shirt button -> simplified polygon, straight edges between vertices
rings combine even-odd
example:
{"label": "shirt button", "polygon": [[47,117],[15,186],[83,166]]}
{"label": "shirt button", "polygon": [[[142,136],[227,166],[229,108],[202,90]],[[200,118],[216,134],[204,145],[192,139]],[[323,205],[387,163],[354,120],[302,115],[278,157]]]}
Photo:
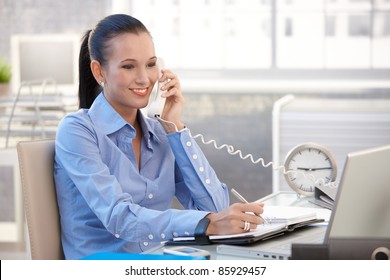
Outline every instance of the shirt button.
{"label": "shirt button", "polygon": [[118,238],[121,236],[119,234],[115,234],[115,237]]}
{"label": "shirt button", "polygon": [[204,171],[204,169],[201,165],[201,167],[199,167],[199,171],[202,172]]}
{"label": "shirt button", "polygon": [[192,144],[189,140],[187,143],[186,141],[186,146],[190,147]]}
{"label": "shirt button", "polygon": [[161,233],[160,237],[163,239],[165,239],[166,235],[163,233]]}
{"label": "shirt button", "polygon": [[191,234],[188,232],[184,232],[184,235],[189,236]]}
{"label": "shirt button", "polygon": [[145,247],[149,245],[149,243],[147,242],[143,242],[143,244]]}
{"label": "shirt button", "polygon": [[149,199],[152,199],[153,198],[153,194],[151,192],[148,196]]}
{"label": "shirt button", "polygon": [[178,233],[177,232],[173,232],[173,236],[176,237],[178,237]]}
{"label": "shirt button", "polygon": [[205,182],[206,184],[210,184],[211,180],[210,182],[210,179],[206,179]]}
{"label": "shirt button", "polygon": [[149,240],[153,240],[153,238],[154,238],[152,234],[149,234],[148,236]]}
{"label": "shirt button", "polygon": [[196,160],[198,157],[196,154],[193,154],[192,158]]}

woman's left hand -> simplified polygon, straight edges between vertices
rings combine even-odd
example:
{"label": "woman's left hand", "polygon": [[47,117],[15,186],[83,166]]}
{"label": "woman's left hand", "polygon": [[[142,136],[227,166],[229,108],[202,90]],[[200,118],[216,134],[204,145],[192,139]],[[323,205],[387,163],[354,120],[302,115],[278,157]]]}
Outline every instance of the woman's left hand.
{"label": "woman's left hand", "polygon": [[172,122],[177,126],[178,130],[184,129],[184,125],[181,121],[181,116],[183,109],[185,101],[181,89],[180,82],[176,74],[171,71],[167,69],[162,69],[163,76],[158,81],[164,85],[159,88],[163,91],[167,91],[161,96],[166,99],[165,105],[161,117],[164,120]]}

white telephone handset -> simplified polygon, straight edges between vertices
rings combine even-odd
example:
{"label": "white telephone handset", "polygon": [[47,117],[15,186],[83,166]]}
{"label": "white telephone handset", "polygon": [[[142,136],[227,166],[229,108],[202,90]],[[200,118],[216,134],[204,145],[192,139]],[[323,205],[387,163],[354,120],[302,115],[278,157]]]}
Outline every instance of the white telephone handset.
{"label": "white telephone handset", "polygon": [[[160,95],[165,92],[160,90],[160,89],[162,85],[161,83],[157,81],[150,95],[149,99],[149,103],[147,107],[147,113],[148,117],[152,118],[156,118],[157,116],[161,116],[165,103],[165,98]],[[162,58],[158,58],[156,64],[157,62],[158,72],[158,79],[160,79],[162,75],[161,70],[165,68],[165,66],[164,62]]]}

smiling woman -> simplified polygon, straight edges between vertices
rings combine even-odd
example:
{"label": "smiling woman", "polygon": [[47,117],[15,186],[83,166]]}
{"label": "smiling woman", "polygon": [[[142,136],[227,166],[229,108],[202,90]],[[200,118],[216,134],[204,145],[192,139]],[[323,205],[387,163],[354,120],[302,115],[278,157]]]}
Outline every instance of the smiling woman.
{"label": "smiling woman", "polygon": [[[79,97],[81,110],[66,116],[59,125],[56,137],[54,174],[61,220],[62,240],[65,258],[75,259],[100,252],[124,252],[139,253],[174,237],[193,235],[201,221],[208,220],[204,234],[227,234],[240,233],[256,227],[263,219],[248,212],[262,214],[264,205],[254,203],[229,205],[228,187],[221,182],[202,151],[181,120],[184,102],[179,80],[176,74],[167,69],[161,69],[161,77],[158,78],[157,58],[152,39],[148,31],[140,21],[128,15],[116,14],[102,19],[95,28],[85,33],[80,52],[80,76]],[[157,80],[162,83],[161,89],[164,93],[165,104],[160,119],[145,117],[140,110],[148,104],[149,96]],[[171,204],[175,196],[185,210],[172,209]]]}
{"label": "smiling woman", "polygon": [[[103,89],[107,100],[120,115],[130,123],[134,124],[137,109],[145,107],[148,102],[149,95],[156,81],[158,76],[156,64],[156,59],[153,43],[149,34],[144,32],[135,34],[129,33],[120,35],[113,40],[108,41],[112,50],[112,54],[109,59],[99,60],[92,55],[91,68],[92,72],[96,80],[103,82]],[[133,54],[141,54],[136,56]]]}

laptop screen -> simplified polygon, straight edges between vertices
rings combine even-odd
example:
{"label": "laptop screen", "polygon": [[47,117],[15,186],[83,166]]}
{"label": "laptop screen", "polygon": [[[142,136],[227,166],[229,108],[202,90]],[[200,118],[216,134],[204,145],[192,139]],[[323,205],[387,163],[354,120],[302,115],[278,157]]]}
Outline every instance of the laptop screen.
{"label": "laptop screen", "polygon": [[336,203],[334,207],[325,237],[326,244],[329,239],[344,239],[342,238],[355,239],[365,238],[372,239],[385,239],[390,237],[390,145],[373,148],[348,154],[336,199]]}

